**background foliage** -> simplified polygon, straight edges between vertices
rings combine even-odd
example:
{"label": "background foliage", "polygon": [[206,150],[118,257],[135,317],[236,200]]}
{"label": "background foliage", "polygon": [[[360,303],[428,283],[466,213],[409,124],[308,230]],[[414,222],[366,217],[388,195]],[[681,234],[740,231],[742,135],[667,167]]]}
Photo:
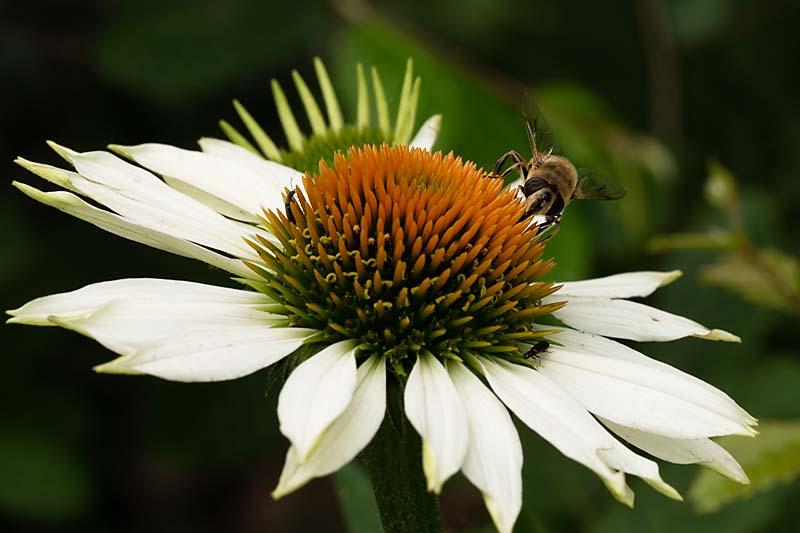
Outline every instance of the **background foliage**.
{"label": "background foliage", "polygon": [[[797,96],[800,10],[795,2],[743,0],[637,0],[619,3],[500,0],[265,2],[257,0],[82,0],[3,3],[0,24],[0,156],[7,179],[35,179],[10,163],[16,155],[53,164],[58,160],[42,142],[48,137],[79,150],[157,140],[191,148],[200,135],[219,135],[217,119],[236,119],[229,101],[236,96],[279,138],[268,82],[274,76],[287,85],[292,67],[310,77],[315,54],[327,61],[346,104],[355,104],[354,62],[378,66],[391,97],[397,98],[405,57],[412,56],[423,81],[420,118],[441,111],[445,118],[439,146],[488,166],[508,148],[526,149],[516,104],[523,87],[532,87],[565,152],[580,165],[617,179],[630,191],[622,203],[572,206],[550,251],[559,261],[553,278],[568,279],[638,269],[683,269],[687,276],[652,299],[655,305],[740,334],[744,344],[732,346],[688,340],[641,349],[721,387],[765,423],[763,440],[729,440],[755,483],[748,489],[734,489],[715,474],[692,467],[663,466],[664,478],[690,496],[683,505],[665,499],[634,480],[638,504],[633,512],[615,503],[596,478],[525,430],[524,506],[517,532],[726,531],[731,532],[788,531],[799,518],[800,487],[790,481],[800,470],[800,368],[796,327],[800,237],[800,100]],[[315,482],[277,504],[267,496],[277,479],[287,444],[277,431],[274,389],[266,397],[263,373],[236,382],[187,386],[154,380],[94,375],[89,368],[111,356],[97,344],[65,331],[2,326],[4,386],[0,390],[0,529],[7,531],[150,531],[193,532],[374,531],[375,515],[362,472],[356,467]],[[118,239],[28,200],[6,185],[0,193],[0,286],[3,308],[12,308],[34,297],[120,277],[149,276],[223,282],[217,271]],[[459,477],[449,482],[441,504],[449,531],[490,531],[479,494]],[[710,168],[712,182],[723,167],[736,196],[704,195],[709,157],[723,164]],[[784,279],[780,287],[762,267]]]}

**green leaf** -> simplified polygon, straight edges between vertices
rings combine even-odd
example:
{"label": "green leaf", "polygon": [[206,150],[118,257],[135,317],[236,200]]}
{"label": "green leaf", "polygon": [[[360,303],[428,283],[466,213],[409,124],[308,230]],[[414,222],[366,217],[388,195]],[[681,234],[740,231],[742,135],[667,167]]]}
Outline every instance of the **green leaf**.
{"label": "green leaf", "polygon": [[733,247],[735,243],[732,235],[727,231],[718,229],[705,232],[693,232],[656,235],[647,241],[646,247],[650,253],[662,253],[675,250],[698,249],[729,249]]}
{"label": "green leaf", "polygon": [[[775,249],[764,249],[755,252],[755,256],[751,258],[732,253],[722,257],[715,263],[704,267],[700,272],[701,279],[709,284],[725,288],[739,295],[750,302],[786,311],[790,310],[787,291],[797,295],[800,291],[800,261]],[[774,278],[765,271],[774,271]]]}
{"label": "green leaf", "polygon": [[60,444],[46,437],[16,433],[0,435],[0,508],[11,515],[44,523],[63,522],[75,519],[85,514],[92,503],[91,485],[83,465]]}
{"label": "green leaf", "polygon": [[689,497],[699,512],[712,512],[733,501],[748,497],[755,493],[766,490],[781,482],[786,483],[794,480],[800,473],[800,421],[775,421],[761,422],[759,427],[760,435],[753,439],[744,439],[733,437],[722,438],[717,441],[731,452],[738,460],[751,479],[751,485],[739,485],[709,470],[703,470],[695,479],[689,491]]}
{"label": "green leaf", "polygon": [[359,463],[352,462],[335,473],[335,488],[339,501],[344,520],[350,533],[382,533],[383,530],[377,505],[369,478]]}

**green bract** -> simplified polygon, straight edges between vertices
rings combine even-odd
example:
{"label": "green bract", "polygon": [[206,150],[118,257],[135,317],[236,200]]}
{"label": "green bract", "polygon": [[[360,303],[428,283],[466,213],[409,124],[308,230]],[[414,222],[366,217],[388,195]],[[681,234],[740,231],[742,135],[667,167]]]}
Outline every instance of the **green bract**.
{"label": "green bract", "polygon": [[346,151],[349,147],[371,144],[409,144],[412,138],[420,89],[421,78],[413,74],[413,61],[408,59],[398,105],[394,120],[390,115],[389,106],[380,76],[376,67],[371,69],[372,94],[362,64],[356,66],[357,90],[357,108],[355,121],[348,123],[343,117],[338,98],[323,62],[317,57],[314,64],[325,110],[326,120],[320,106],[303,78],[296,70],[291,73],[312,132],[304,134],[278,80],[272,80],[271,87],[280,122],[288,144],[287,148],[279,148],[259,123],[238,99],[233,101],[234,107],[249,134],[250,139],[225,120],[220,121],[220,127],[231,141],[261,156],[304,172],[317,170],[320,160],[332,161],[333,154],[337,151]]}

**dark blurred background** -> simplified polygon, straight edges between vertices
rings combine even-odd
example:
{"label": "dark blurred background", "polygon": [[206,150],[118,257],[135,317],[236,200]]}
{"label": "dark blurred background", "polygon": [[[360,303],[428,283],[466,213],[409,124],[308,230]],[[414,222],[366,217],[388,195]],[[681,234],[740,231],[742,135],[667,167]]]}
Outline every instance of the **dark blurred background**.
{"label": "dark blurred background", "polygon": [[[800,418],[796,291],[800,285],[800,100],[799,96],[800,4],[786,0],[637,0],[630,2],[503,0],[268,2],[256,0],[0,1],[0,156],[7,181],[0,194],[0,285],[4,310],[39,296],[121,277],[166,277],[226,284],[225,277],[197,263],[125,241],[28,199],[10,186],[12,178],[41,186],[41,181],[11,163],[15,156],[60,165],[43,141],[50,138],[80,151],[155,140],[189,148],[203,135],[221,136],[218,119],[239,123],[229,101],[238,97],[277,140],[283,142],[268,87],[272,77],[290,89],[290,70],[297,67],[314,87],[312,58],[318,54],[327,62],[346,113],[355,114],[355,62],[378,66],[391,100],[396,103],[406,57],[412,57],[423,80],[418,120],[438,111],[445,115],[439,146],[489,167],[507,149],[527,150],[517,104],[523,88],[531,87],[566,156],[625,185],[629,195],[622,202],[572,205],[549,251],[559,263],[552,277],[565,280],[639,269],[683,269],[687,276],[649,300],[655,305],[741,335],[742,345],[721,345],[692,339],[638,348],[723,388],[760,419],[781,419],[791,437],[768,451],[784,454],[766,468],[751,449],[753,490],[709,507],[696,481],[700,467],[663,465],[664,478],[692,498],[681,504],[663,498],[634,478],[638,504],[632,511],[614,502],[597,479],[525,429],[524,506],[516,531],[728,531],[792,531],[800,515],[798,486],[786,482],[800,470],[800,430],[791,419]],[[271,501],[287,445],[277,430],[275,389],[267,391],[263,373],[230,383],[185,385],[151,379],[96,375],[90,367],[113,357],[95,342],[61,330],[0,325],[3,377],[0,393],[0,531],[206,532],[375,531],[375,518],[362,472],[355,466],[312,484],[279,502]],[[492,531],[479,494],[460,476],[448,483],[441,503],[448,531]],[[710,202],[703,194],[709,159],[718,160],[735,177],[739,196]],[[730,230],[729,213],[741,207],[747,236]],[[733,241],[750,243],[760,261],[751,261]]]}

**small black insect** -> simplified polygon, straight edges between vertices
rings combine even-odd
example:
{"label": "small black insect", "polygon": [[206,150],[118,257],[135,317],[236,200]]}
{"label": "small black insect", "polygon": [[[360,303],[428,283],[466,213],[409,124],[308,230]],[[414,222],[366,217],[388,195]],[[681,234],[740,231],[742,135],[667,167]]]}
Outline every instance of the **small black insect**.
{"label": "small black insect", "polygon": [[542,340],[535,343],[523,356],[526,359],[537,359],[541,353],[545,351],[550,347],[550,343],[546,340]]}

